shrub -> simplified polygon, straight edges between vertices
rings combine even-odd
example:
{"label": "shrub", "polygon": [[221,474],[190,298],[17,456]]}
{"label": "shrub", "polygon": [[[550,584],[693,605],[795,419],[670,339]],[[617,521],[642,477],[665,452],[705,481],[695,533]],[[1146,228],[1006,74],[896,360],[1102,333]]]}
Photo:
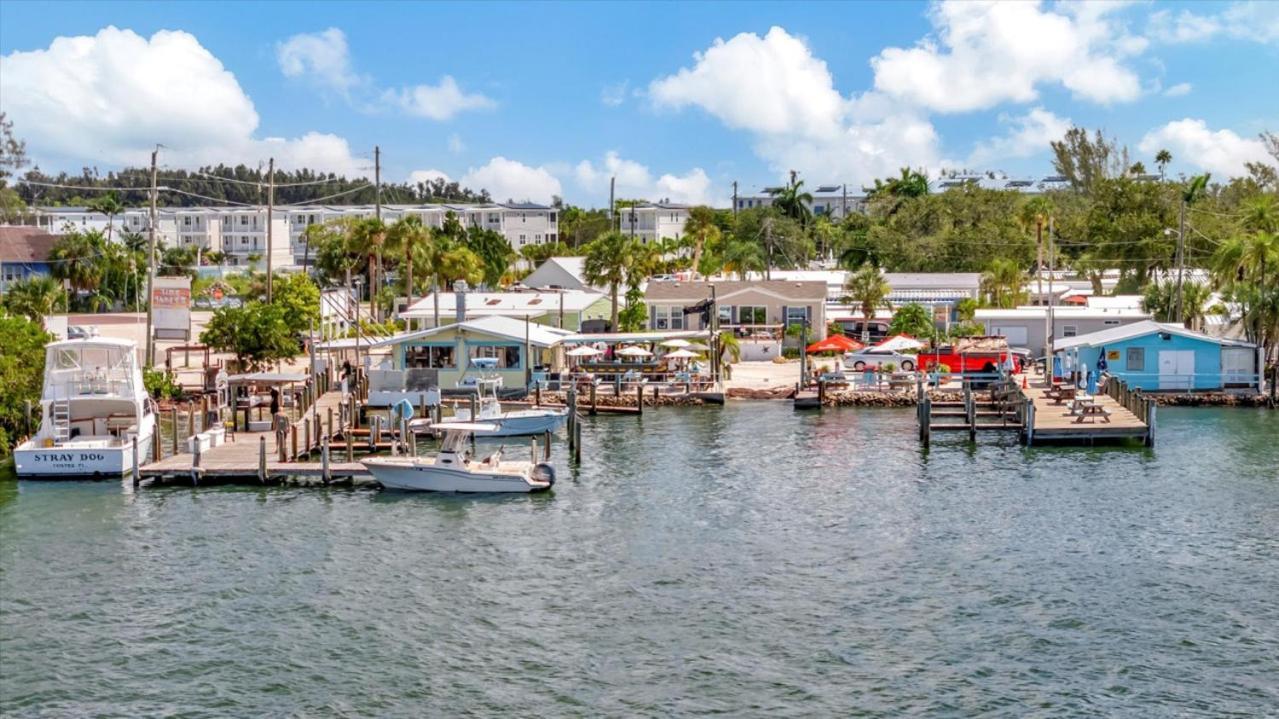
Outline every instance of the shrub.
{"label": "shrub", "polygon": [[149,395],[156,400],[167,399],[179,399],[183,394],[183,390],[174,380],[174,374],[164,370],[148,368],[143,368],[143,375],[144,385]]}

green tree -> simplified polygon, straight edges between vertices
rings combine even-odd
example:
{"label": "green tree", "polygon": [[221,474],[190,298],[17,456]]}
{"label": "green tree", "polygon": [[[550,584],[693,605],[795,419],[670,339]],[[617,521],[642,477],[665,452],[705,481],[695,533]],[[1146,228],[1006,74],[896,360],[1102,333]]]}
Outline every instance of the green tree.
{"label": "green tree", "polygon": [[[367,257],[369,300],[375,297],[379,287],[379,277],[387,230],[387,225],[381,220],[377,218],[363,218],[348,225],[351,236],[348,245]],[[375,313],[374,320],[379,320]]]}
{"label": "green tree", "polygon": [[684,226],[684,238],[691,246],[693,251],[691,265],[694,276],[701,271],[702,257],[707,248],[716,246],[719,242],[721,237],[721,231],[719,227],[715,210],[707,206],[695,206],[689,210],[689,217]]}
{"label": "green tree", "polygon": [[498,289],[516,257],[516,254],[502,234],[478,227],[472,227],[466,233],[465,246],[481,260],[484,284],[493,289]]}
{"label": "green tree", "polygon": [[35,401],[40,397],[42,386],[45,361],[45,345],[54,339],[38,322],[22,317],[0,315],[0,347],[4,348],[0,355],[0,377],[4,378],[0,385],[0,457],[7,456],[25,431],[25,404],[27,400]]}
{"label": "green tree", "polygon": [[1024,302],[1027,298],[1025,288],[1028,282],[1028,276],[1015,262],[1005,259],[995,259],[981,278],[981,290],[990,306],[1006,309],[1012,308]]}
{"label": "green tree", "polygon": [[67,281],[73,291],[77,294],[97,289],[102,279],[102,266],[101,259],[106,243],[102,234],[95,230],[70,232],[58,238],[50,249],[49,257],[52,275],[57,279]]}
{"label": "green tree", "polygon": [[859,307],[866,321],[863,325],[862,342],[869,342],[869,323],[874,319],[876,311],[882,307],[893,309],[887,298],[892,290],[877,267],[866,265],[847,278],[845,287],[849,300]]}
{"label": "green tree", "polygon": [[1171,163],[1173,158],[1170,152],[1166,149],[1161,149],[1156,153],[1155,162],[1159,169],[1161,179],[1164,178],[1166,166]]}
{"label": "green tree", "polygon": [[87,209],[106,215],[108,218],[108,226],[106,238],[108,243],[112,240],[114,220],[115,216],[124,211],[125,207],[114,192],[107,192],[100,196],[89,201],[86,205]]}
{"label": "green tree", "polygon": [[290,273],[275,277],[273,284],[272,304],[283,309],[287,326],[294,335],[304,335],[310,332],[311,328],[318,325],[320,318],[320,288],[304,273]]}
{"label": "green tree", "polygon": [[774,198],[772,206],[785,216],[799,223],[801,227],[806,226],[812,217],[811,209],[813,198],[811,194],[803,190],[804,181],[796,179],[796,175],[792,171],[789,183],[783,187],[770,189],[769,192]]}
{"label": "green tree", "polygon": [[611,315],[610,328],[615,332],[619,326],[619,289],[627,283],[633,265],[636,260],[636,243],[630,238],[619,232],[610,232],[598,238],[588,247],[583,266],[584,277],[589,284],[596,286],[607,286],[611,302]]}
{"label": "green tree", "polygon": [[975,299],[968,297],[960,300],[955,304],[955,309],[958,320],[962,322],[970,322],[974,320],[976,311],[980,305]]}
{"label": "green tree", "polygon": [[432,241],[430,229],[424,225],[420,216],[414,215],[406,215],[391,225],[387,235],[387,251],[401,255],[404,272],[404,284],[408,305],[412,306],[416,290],[413,271],[413,258],[417,247]]}
{"label": "green tree", "polygon": [[1127,147],[1121,146],[1098,130],[1092,136],[1083,128],[1073,127],[1059,140],[1050,143],[1054,157],[1053,164],[1057,173],[1066,178],[1077,191],[1090,193],[1095,184],[1104,179],[1120,177],[1130,165]]}
{"label": "green tree", "polygon": [[37,275],[9,285],[3,297],[4,308],[11,315],[24,317],[34,322],[41,322],[44,317],[55,313],[64,300],[64,292],[55,280],[47,276]]}
{"label": "green tree", "polygon": [[237,308],[227,307],[216,309],[200,336],[200,341],[218,351],[233,353],[241,366],[251,369],[258,369],[271,362],[275,362],[292,357],[300,351],[296,332],[292,328],[285,308],[275,304],[268,304],[254,301]]}
{"label": "green tree", "polygon": [[904,334],[917,338],[932,338],[936,333],[932,313],[927,307],[918,303],[909,303],[898,307],[895,311],[889,329],[890,334]]}

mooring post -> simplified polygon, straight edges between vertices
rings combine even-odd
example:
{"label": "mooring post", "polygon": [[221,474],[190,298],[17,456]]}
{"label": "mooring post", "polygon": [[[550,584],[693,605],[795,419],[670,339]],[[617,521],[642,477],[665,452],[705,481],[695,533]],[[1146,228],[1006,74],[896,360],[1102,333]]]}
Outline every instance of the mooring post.
{"label": "mooring post", "polygon": [[151,446],[152,460],[156,462],[160,461],[162,457],[162,450],[163,440],[159,425],[158,416],[152,436]]}
{"label": "mooring post", "polygon": [[369,452],[376,451],[381,435],[381,417],[374,415],[370,420],[369,443]]}
{"label": "mooring post", "polygon": [[188,402],[187,406],[188,410],[188,437],[192,436],[196,434],[196,427],[194,403]]}
{"label": "mooring post", "polygon": [[922,427],[923,433],[923,441],[925,448],[930,447],[931,435],[931,399],[926,399],[924,409],[925,421]]}
{"label": "mooring post", "polygon": [[530,464],[537,464],[538,460],[538,440],[535,436],[530,438]]}
{"label": "mooring post", "polygon": [[198,486],[199,478],[201,473],[200,466],[201,452],[200,443],[197,441],[193,443],[193,452],[191,474],[192,483]]}
{"label": "mooring post", "polygon": [[327,427],[325,435],[329,437],[333,437],[333,430],[334,422],[333,409],[331,406],[327,408]]}
{"label": "mooring post", "polygon": [[546,430],[544,437],[544,460],[549,462],[551,455],[551,440],[552,434],[550,430]]}
{"label": "mooring post", "polygon": [[[290,445],[291,457],[295,460],[299,457],[298,447],[297,424],[290,425]],[[284,448],[281,446],[281,461],[284,461]]]}
{"label": "mooring post", "polygon": [[329,484],[331,480],[330,465],[329,442],[329,438],[325,435],[321,440],[321,453],[322,475],[322,480],[325,485]]}
{"label": "mooring post", "polygon": [[178,410],[176,404],[172,408],[172,446],[173,454],[175,455],[179,454],[180,448],[179,444],[178,429],[179,424],[178,417]]}
{"label": "mooring post", "polygon": [[138,487],[140,480],[140,475],[139,452],[137,436],[135,434],[132,439],[132,483],[134,487]]}
{"label": "mooring post", "polygon": [[643,384],[637,384],[637,414],[642,416],[644,403],[643,390]]}
{"label": "mooring post", "polygon": [[470,412],[468,421],[473,422],[479,422],[478,413],[478,389],[477,392],[473,393],[468,396],[468,407]]}
{"label": "mooring post", "polygon": [[31,400],[25,400],[24,403],[25,431],[25,435],[29,438],[32,434],[33,404]]}
{"label": "mooring post", "polygon": [[541,383],[535,383],[534,390],[534,406],[540,406],[541,402]]}
{"label": "mooring post", "polygon": [[343,431],[346,448],[346,462],[353,462],[354,452],[354,440],[353,435],[349,428]]}
{"label": "mooring post", "polygon": [[593,416],[597,414],[597,389],[594,383],[592,383],[589,390],[590,407],[589,414]]}
{"label": "mooring post", "polygon": [[259,445],[258,479],[261,483],[265,483],[267,479],[267,460],[266,439],[265,435],[261,435]]}
{"label": "mooring post", "polygon": [[580,465],[581,461],[582,444],[581,439],[581,421],[574,421],[574,445],[573,452],[574,462]]}
{"label": "mooring post", "polygon": [[311,426],[311,418],[307,416],[304,420],[304,435],[305,443],[303,447],[303,453],[309,456],[313,448]]}
{"label": "mooring post", "polygon": [[819,378],[818,383],[819,408],[824,408],[826,396],[826,381]]}

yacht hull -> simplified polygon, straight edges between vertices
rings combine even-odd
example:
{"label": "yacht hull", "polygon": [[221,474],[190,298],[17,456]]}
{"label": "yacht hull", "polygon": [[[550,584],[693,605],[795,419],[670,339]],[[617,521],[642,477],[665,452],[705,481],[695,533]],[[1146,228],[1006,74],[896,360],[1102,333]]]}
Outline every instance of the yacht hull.
{"label": "yacht hull", "polygon": [[535,479],[526,471],[518,474],[510,472],[485,472],[481,470],[444,467],[401,459],[371,458],[362,462],[373,476],[384,488],[393,490],[468,493],[529,493],[549,489],[553,482]]}
{"label": "yacht hull", "polygon": [[[16,473],[19,478],[33,479],[96,478],[114,478],[132,475],[133,466],[133,445],[96,446],[107,444],[91,441],[78,442],[73,441],[43,448],[33,441],[24,442],[13,451]],[[140,465],[146,463],[151,456],[153,436],[138,438],[138,460]]]}

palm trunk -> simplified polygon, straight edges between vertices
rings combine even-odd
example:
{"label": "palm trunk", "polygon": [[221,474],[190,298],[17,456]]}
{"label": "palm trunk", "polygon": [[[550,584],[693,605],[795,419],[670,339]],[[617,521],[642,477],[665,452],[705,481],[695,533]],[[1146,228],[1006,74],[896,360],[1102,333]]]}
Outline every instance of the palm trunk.
{"label": "palm trunk", "polygon": [[612,283],[610,287],[612,307],[611,308],[611,322],[610,331],[614,332],[618,332],[618,321],[619,317],[618,300],[618,284]]}
{"label": "palm trunk", "polygon": [[440,325],[440,316],[439,301],[440,285],[438,272],[434,275],[432,291],[434,302],[434,327],[438,328]]}
{"label": "palm trunk", "polygon": [[411,251],[406,250],[405,254],[406,264],[406,294],[408,306],[411,307],[413,303],[414,284],[413,281],[412,256]]}

